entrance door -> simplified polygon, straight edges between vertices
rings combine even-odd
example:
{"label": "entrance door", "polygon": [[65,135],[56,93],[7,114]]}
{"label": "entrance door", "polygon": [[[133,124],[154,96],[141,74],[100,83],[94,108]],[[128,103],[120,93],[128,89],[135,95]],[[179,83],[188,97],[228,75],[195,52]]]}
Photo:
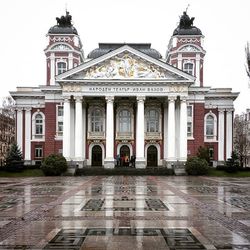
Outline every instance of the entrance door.
{"label": "entrance door", "polygon": [[124,166],[129,166],[130,156],[130,150],[128,146],[127,145],[123,145],[120,149],[121,165]]}
{"label": "entrance door", "polygon": [[154,146],[152,145],[148,147],[147,152],[147,166],[150,167],[156,167],[157,165],[157,160],[158,162],[157,155],[157,148]]}
{"label": "entrance door", "polygon": [[92,149],[92,161],[91,165],[94,166],[102,166],[102,149],[99,145],[95,145]]}

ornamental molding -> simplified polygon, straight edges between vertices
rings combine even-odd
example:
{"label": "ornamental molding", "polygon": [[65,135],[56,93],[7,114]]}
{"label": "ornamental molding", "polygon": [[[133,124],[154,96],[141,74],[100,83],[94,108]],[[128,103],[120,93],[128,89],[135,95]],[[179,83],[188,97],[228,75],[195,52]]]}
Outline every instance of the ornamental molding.
{"label": "ornamental molding", "polygon": [[191,43],[200,42],[200,39],[198,38],[182,38],[178,40],[180,41],[178,42],[185,43]]}
{"label": "ornamental molding", "polygon": [[54,36],[52,39],[50,36],[50,41],[57,42],[73,42],[73,38],[72,38],[68,36]]}
{"label": "ornamental molding", "polygon": [[200,50],[196,48],[197,47],[190,45],[188,45],[183,47],[178,51],[183,52],[200,52]]}
{"label": "ornamental molding", "polygon": [[82,88],[81,86],[77,85],[67,85],[65,86],[64,84],[63,89],[63,91],[66,92],[81,92]]}

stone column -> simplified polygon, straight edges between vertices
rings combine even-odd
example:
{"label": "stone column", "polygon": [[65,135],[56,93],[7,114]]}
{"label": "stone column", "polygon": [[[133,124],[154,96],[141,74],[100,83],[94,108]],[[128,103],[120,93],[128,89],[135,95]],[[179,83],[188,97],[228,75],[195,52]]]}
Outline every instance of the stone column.
{"label": "stone column", "polygon": [[177,61],[178,59],[178,62],[177,67],[182,70],[182,54],[178,54]]}
{"label": "stone column", "polygon": [[31,108],[25,108],[25,155],[24,160],[25,160],[27,164],[31,164]]}
{"label": "stone column", "polygon": [[200,86],[200,54],[197,54],[196,57],[196,63],[195,67],[196,73],[195,71],[196,79],[195,84],[196,86]]}
{"label": "stone column", "polygon": [[63,155],[66,159],[68,162],[70,159],[70,149],[71,145],[70,130],[70,123],[71,125],[70,118],[70,98],[65,98],[64,101],[64,106],[63,123]]}
{"label": "stone column", "polygon": [[50,85],[55,85],[55,54],[53,53],[51,53],[50,58]]}
{"label": "stone column", "polygon": [[145,135],[144,126],[144,106],[145,96],[138,96],[137,99],[137,112],[136,131],[136,168],[145,168],[146,166],[144,151],[144,133]]}
{"label": "stone column", "polygon": [[164,160],[166,163],[168,156],[168,144],[167,146],[168,138],[168,102],[166,99],[166,102],[164,104],[164,126],[163,124],[164,128],[164,139],[163,137],[164,141]]}
{"label": "stone column", "polygon": [[187,159],[187,108],[186,97],[181,97],[180,110],[180,135],[179,139],[180,151],[180,161],[186,161]]}
{"label": "stone column", "polygon": [[104,161],[104,167],[107,168],[114,168],[114,106],[113,108],[114,97],[112,96],[106,96],[106,101],[107,105],[106,112],[106,157]]}
{"label": "stone column", "polygon": [[77,96],[73,99],[75,99],[75,160],[78,161],[79,161],[79,166],[81,165],[82,167],[83,155],[83,122],[82,101],[82,97]]}
{"label": "stone column", "polygon": [[224,111],[226,110],[222,109],[217,110],[219,111],[219,116],[218,120],[219,118],[218,131],[218,161],[224,161],[224,126],[225,128],[224,123]]}
{"label": "stone column", "polygon": [[82,116],[83,120],[82,127],[83,134],[82,136],[83,144],[82,142],[83,151],[81,152],[83,152],[82,156],[84,161],[86,158],[86,104],[84,100],[83,99],[82,108]]}
{"label": "stone column", "polygon": [[23,109],[21,108],[17,108],[16,126],[16,135],[17,143],[22,153],[23,153]]}
{"label": "stone column", "polygon": [[233,109],[228,109],[226,113],[226,143],[226,159],[230,158],[231,157],[233,141],[233,113]]}
{"label": "stone column", "polygon": [[69,53],[69,59],[68,64],[69,62],[68,69],[72,69],[73,67],[73,53]]}
{"label": "stone column", "polygon": [[175,96],[171,96],[167,98],[169,102],[168,105],[168,142],[167,146],[168,150],[168,160],[169,164],[174,161],[176,160],[176,154],[175,141],[175,102],[176,98]]}

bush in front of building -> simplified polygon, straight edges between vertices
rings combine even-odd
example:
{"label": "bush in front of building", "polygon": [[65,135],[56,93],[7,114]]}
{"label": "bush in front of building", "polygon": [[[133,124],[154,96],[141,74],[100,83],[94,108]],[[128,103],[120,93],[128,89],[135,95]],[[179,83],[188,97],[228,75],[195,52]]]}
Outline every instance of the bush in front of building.
{"label": "bush in front of building", "polygon": [[17,144],[15,143],[13,143],[7,153],[6,159],[5,162],[5,170],[10,171],[14,171],[14,172],[18,171],[22,171],[24,166],[24,162],[23,160],[22,153]]}
{"label": "bush in front of building", "polygon": [[44,159],[42,163],[41,168],[43,172],[46,176],[57,176],[62,174],[63,173],[67,170],[67,162],[65,158],[61,155],[55,154],[51,154]]}
{"label": "bush in front of building", "polygon": [[240,166],[240,164],[238,156],[234,151],[232,151],[231,158],[228,158],[226,162],[226,167],[225,171],[229,173],[234,173],[238,171]]}
{"label": "bush in front of building", "polygon": [[209,169],[208,162],[204,159],[203,159],[196,157],[190,157],[192,158],[188,158],[185,169],[189,176],[190,175],[203,175],[207,174]]}

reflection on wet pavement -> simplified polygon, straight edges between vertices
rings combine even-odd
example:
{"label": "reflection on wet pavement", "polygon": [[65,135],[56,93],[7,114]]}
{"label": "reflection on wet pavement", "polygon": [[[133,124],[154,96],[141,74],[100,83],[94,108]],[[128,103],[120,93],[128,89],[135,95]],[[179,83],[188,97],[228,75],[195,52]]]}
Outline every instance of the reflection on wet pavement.
{"label": "reflection on wet pavement", "polygon": [[97,177],[71,177],[27,178],[0,178],[0,249],[139,249],[168,249],[172,250],[183,249],[250,249],[250,178],[241,178],[175,177],[169,177],[101,176]]}

